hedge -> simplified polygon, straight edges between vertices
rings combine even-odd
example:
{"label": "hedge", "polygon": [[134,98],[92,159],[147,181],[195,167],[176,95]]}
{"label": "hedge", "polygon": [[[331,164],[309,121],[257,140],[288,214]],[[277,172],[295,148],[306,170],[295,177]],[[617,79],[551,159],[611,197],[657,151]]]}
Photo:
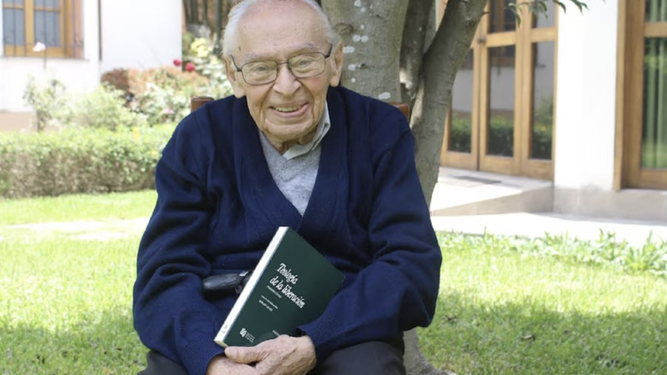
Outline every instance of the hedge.
{"label": "hedge", "polygon": [[[499,116],[495,116],[490,119],[490,126],[488,130],[488,139],[487,144],[488,150],[488,154],[511,156],[514,152],[514,124],[512,120]],[[551,160],[553,138],[551,122],[534,124],[534,130],[532,136],[532,148],[531,158]],[[462,117],[453,119],[449,137],[450,141],[449,150],[471,153],[471,126],[470,119],[465,117]]]}
{"label": "hedge", "polygon": [[104,129],[70,129],[57,132],[37,133],[10,133],[0,134],[0,197],[12,198],[42,196],[54,196],[63,194],[121,192],[154,188],[154,169],[163,148],[173,132],[173,126],[160,126],[151,128],[137,128],[112,131]]}

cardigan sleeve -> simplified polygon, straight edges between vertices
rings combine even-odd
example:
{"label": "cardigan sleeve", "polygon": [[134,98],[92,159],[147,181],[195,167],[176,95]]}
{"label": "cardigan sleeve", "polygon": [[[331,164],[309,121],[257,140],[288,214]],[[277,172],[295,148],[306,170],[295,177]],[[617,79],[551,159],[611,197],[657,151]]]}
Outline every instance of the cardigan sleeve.
{"label": "cardigan sleeve", "polygon": [[374,166],[372,211],[368,228],[368,234],[373,255],[371,263],[358,274],[352,283],[334,297],[323,314],[316,320],[299,328],[314,342],[318,360],[322,360],[337,349],[363,342],[394,337],[417,326],[427,326],[433,318],[438,294],[440,268],[442,260],[440,249],[431,224],[429,212],[417,175],[414,159],[414,140],[406,122],[396,142],[385,150]]}
{"label": "cardigan sleeve", "polygon": [[222,353],[223,349],[214,343],[213,339],[219,327],[218,322],[225,313],[218,310],[204,298],[201,292],[201,280],[210,274],[211,266],[206,254],[209,222],[213,212],[206,198],[204,167],[194,153],[201,149],[201,141],[194,118],[190,116],[181,123],[165,148],[156,169],[155,181],[158,197],[155,209],[140,244],[137,261],[137,277],[134,287],[133,311],[135,328],[144,344],[185,367],[190,375],[204,375],[211,358]]}

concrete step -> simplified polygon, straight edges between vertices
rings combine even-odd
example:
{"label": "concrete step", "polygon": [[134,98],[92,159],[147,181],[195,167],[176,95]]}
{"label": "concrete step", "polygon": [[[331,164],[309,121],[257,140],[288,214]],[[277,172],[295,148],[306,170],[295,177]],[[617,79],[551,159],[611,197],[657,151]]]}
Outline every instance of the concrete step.
{"label": "concrete step", "polygon": [[441,167],[438,180],[433,195],[430,208],[432,216],[486,215],[519,212],[551,212],[553,208],[553,182],[482,172],[456,169]]}

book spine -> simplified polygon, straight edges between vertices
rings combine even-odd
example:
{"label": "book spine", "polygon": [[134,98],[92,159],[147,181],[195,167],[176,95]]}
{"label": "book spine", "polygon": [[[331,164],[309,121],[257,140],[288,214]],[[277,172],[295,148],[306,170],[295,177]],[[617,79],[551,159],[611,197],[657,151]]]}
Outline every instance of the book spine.
{"label": "book spine", "polygon": [[255,289],[260,278],[263,274],[269,262],[273,256],[284,236],[287,231],[288,227],[280,227],[262,256],[257,266],[251,275],[247,283],[224,322],[214,341],[222,347],[228,347],[224,342],[230,330],[234,325],[237,318],[252,292]]}

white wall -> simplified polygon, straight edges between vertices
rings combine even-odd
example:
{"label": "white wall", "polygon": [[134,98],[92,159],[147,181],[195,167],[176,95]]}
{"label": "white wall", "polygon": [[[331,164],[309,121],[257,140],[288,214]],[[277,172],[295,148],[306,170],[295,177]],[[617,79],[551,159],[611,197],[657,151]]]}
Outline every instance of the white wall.
{"label": "white wall", "polygon": [[173,60],[181,57],[181,48],[182,2],[178,0],[102,0],[102,72],[121,67],[147,68],[171,65]]}
{"label": "white wall", "polygon": [[70,91],[86,91],[94,89],[99,83],[100,74],[105,71],[118,67],[148,68],[172,64],[173,59],[181,57],[181,0],[102,0],[102,63],[99,54],[100,29],[98,10],[98,0],[83,0],[84,59],[48,59],[45,64],[43,58],[3,57],[1,45],[2,35],[2,19],[0,6],[0,112],[31,112],[30,108],[26,106],[22,97],[30,74],[40,80],[59,79]]}
{"label": "white wall", "polygon": [[[83,17],[84,59],[72,59],[52,58],[45,60],[41,58],[23,57],[0,57],[0,111],[15,112],[31,112],[30,108],[25,105],[22,97],[30,74],[39,80],[52,79],[57,79],[64,83],[70,90],[88,90],[94,88],[99,82],[99,59],[98,54],[99,48],[98,9],[96,0],[83,0]],[[0,14],[0,33],[2,30],[2,18]]]}
{"label": "white wall", "polygon": [[613,186],[614,161],[617,51],[618,0],[587,2],[589,10],[582,13],[570,6],[567,13],[559,12],[559,40],[557,90],[557,105],[555,139],[555,170],[554,183],[557,188],[590,189],[612,190]]}

